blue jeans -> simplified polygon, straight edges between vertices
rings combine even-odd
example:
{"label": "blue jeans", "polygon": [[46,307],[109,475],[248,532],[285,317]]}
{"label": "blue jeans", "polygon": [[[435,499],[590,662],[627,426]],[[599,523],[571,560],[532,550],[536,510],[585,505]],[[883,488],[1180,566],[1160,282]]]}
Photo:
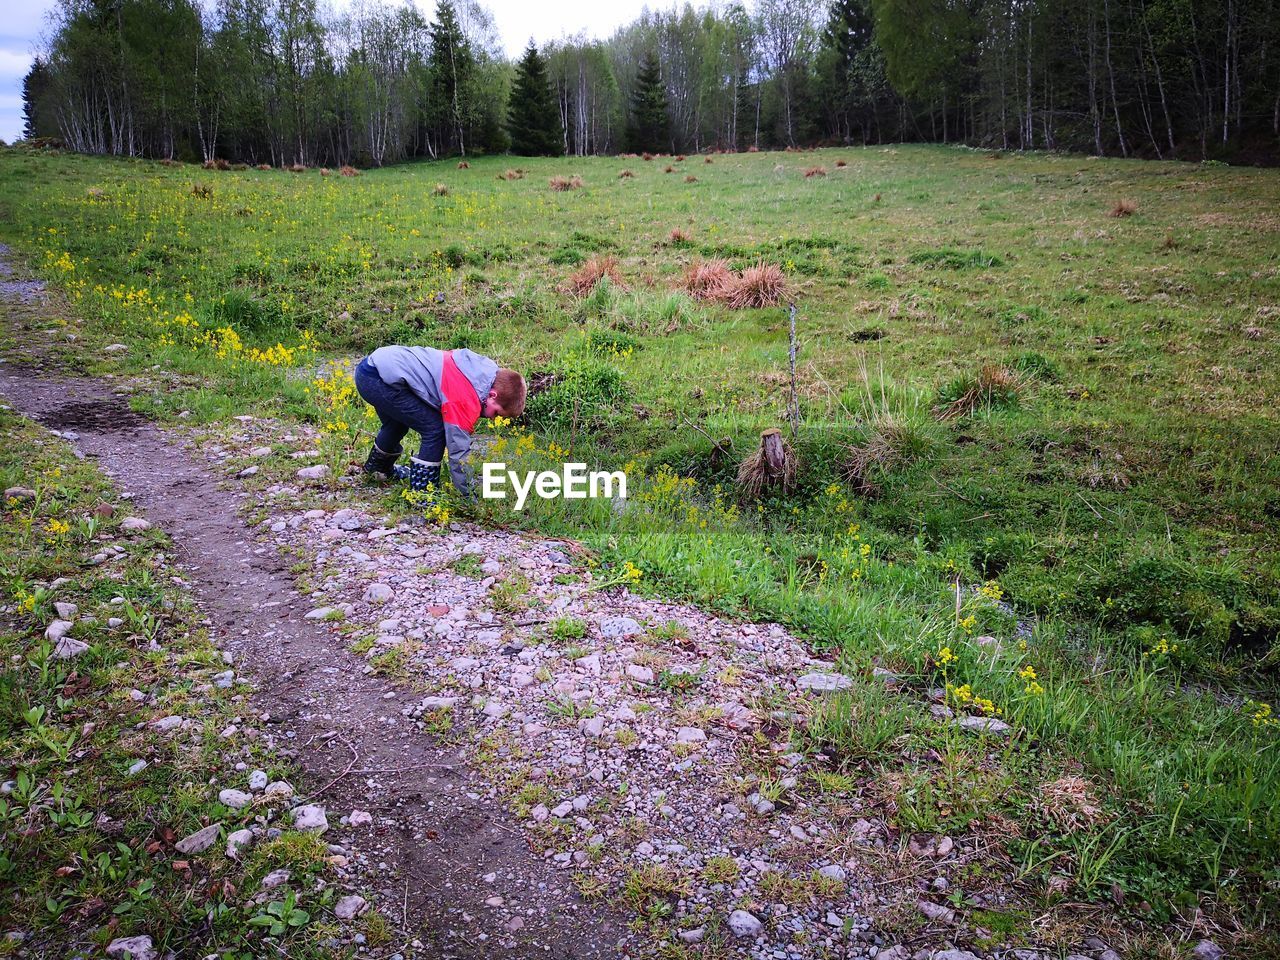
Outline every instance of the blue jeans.
{"label": "blue jeans", "polygon": [[401,442],[411,428],[421,437],[418,459],[431,463],[438,463],[442,460],[445,443],[444,423],[440,411],[426,403],[404,385],[387,385],[365,357],[356,368],[354,378],[356,388],[361,397],[374,408],[382,423],[375,440],[378,449],[390,454],[398,454],[401,450]]}

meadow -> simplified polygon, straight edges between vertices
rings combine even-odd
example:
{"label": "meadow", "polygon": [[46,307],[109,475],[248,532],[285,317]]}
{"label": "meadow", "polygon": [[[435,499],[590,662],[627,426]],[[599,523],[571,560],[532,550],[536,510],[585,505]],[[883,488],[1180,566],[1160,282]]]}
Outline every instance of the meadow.
{"label": "meadow", "polygon": [[[1280,322],[1280,176],[1269,170],[906,146],[678,158],[481,158],[323,176],[317,171],[219,170],[5,150],[0,155],[0,232],[86,321],[77,341],[54,340],[65,359],[92,372],[153,376],[166,387],[137,401],[152,416],[196,427],[247,413],[320,423],[335,475],[366,452],[371,421],[349,385],[351,360],[385,342],[471,347],[524,371],[536,388],[523,421],[494,428],[489,457],[546,465],[570,458],[628,470],[634,483],[629,504],[541,502],[517,516],[495,504],[437,506],[434,521],[461,515],[580,539],[633,587],[792,625],[861,681],[810,724],[806,748],[827,753],[839,771],[890,787],[903,831],[995,830],[1022,882],[1043,904],[1104,900],[1139,925],[1204,912],[1259,946],[1280,899],[1280,728],[1274,714],[1280,627]],[[686,270],[720,258],[735,270],[767,262],[783,269],[789,292],[778,307],[736,310],[689,295]],[[735,484],[739,464],[768,427],[785,426],[799,462],[794,488],[746,499]],[[1007,742],[943,735],[918,701],[935,687],[954,710],[1005,719],[1015,730]],[[797,305],[799,429],[790,437],[787,301]],[[1071,778],[1094,799],[1066,817],[1045,790]],[[872,668],[898,673],[908,694],[885,698]],[[614,275],[592,285],[581,271],[606,266]],[[553,191],[550,179],[574,175],[581,187]],[[408,512],[394,490],[368,494]]]}

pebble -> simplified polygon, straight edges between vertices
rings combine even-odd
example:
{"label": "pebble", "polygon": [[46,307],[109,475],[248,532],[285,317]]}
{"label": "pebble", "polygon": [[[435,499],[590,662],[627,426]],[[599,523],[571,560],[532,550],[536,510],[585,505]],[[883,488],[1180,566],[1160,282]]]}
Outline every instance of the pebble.
{"label": "pebble", "polygon": [[328,476],[330,471],[328,465],[315,465],[299,469],[296,474],[297,478],[303,480],[319,480]]}
{"label": "pebble", "polygon": [[1001,736],[1008,735],[1012,728],[1006,723],[994,717],[964,716],[954,721],[956,726],[968,732],[985,733]]}
{"label": "pebble", "polygon": [[150,522],[142,518],[134,516],[129,516],[121,520],[120,525],[122,530],[129,533],[148,531],[153,526]]}
{"label": "pebble", "polygon": [[325,808],[316,804],[309,804],[295,808],[290,812],[296,829],[307,831],[323,832],[328,829],[328,825]]}
{"label": "pebble", "polygon": [[849,689],[853,684],[853,680],[849,677],[835,673],[813,672],[800,677],[796,683],[798,689],[821,694],[832,693]]}
{"label": "pebble", "polygon": [[1215,942],[1206,939],[1198,942],[1192,951],[1191,956],[1194,960],[1221,960],[1225,956],[1224,952]]}
{"label": "pebble", "polygon": [[339,899],[334,908],[334,914],[340,920],[349,922],[365,912],[368,908],[367,900],[358,895],[348,895]]}
{"label": "pebble", "polygon": [[224,805],[232,809],[242,809],[253,802],[253,798],[251,794],[235,789],[224,789],[219,792],[218,799]]}
{"label": "pebble", "polygon": [[226,846],[226,854],[229,858],[238,859],[239,853],[254,842],[254,833],[248,829],[241,829],[228,834]]}
{"label": "pebble", "polygon": [[347,819],[348,825],[355,827],[360,826],[371,825],[373,821],[372,815],[365,811],[353,809]]}
{"label": "pebble", "polygon": [[600,630],[601,636],[607,639],[624,638],[642,633],[644,628],[633,618],[626,616],[614,616],[603,619],[600,623]]}
{"label": "pebble", "polygon": [[175,846],[178,852],[185,854],[195,854],[203,852],[212,846],[218,838],[221,827],[221,823],[214,823],[199,830],[178,841]]}
{"label": "pebble", "polygon": [[382,583],[375,583],[368,586],[365,590],[363,596],[364,602],[382,604],[389,602],[394,596],[394,591],[389,585]]}
{"label": "pebble", "polygon": [[734,910],[728,918],[728,926],[734,935],[741,938],[756,938],[763,932],[764,926],[761,920],[752,914],[744,910]]}
{"label": "pebble", "polygon": [[267,774],[261,770],[255,770],[250,773],[248,783],[249,789],[256,792],[261,791],[267,786],[268,780]]}
{"label": "pebble", "polygon": [[127,955],[133,960],[157,960],[157,954],[150,936],[135,936],[126,938],[118,938],[111,941],[106,948],[106,956],[123,958]]}
{"label": "pebble", "polygon": [[265,890],[269,890],[277,888],[288,882],[291,877],[291,870],[281,868],[268,873],[263,879],[260,885],[261,889]]}

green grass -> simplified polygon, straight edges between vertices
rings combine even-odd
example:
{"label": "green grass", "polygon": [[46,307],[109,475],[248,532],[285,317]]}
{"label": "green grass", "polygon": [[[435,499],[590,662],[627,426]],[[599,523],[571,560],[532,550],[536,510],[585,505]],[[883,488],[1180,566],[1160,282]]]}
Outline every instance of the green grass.
{"label": "green grass", "polygon": [[[282,950],[299,957],[334,957],[333,948],[320,945],[332,932],[333,889],[311,893],[316,884],[332,878],[323,840],[287,830],[276,840],[257,843],[238,862],[225,856],[226,833],[252,825],[262,808],[233,811],[217,802],[217,785],[243,788],[247,774],[230,774],[228,755],[298,784],[298,771],[253,740],[221,739],[218,731],[247,719],[235,689],[192,695],[226,666],[200,626],[201,618],[188,596],[171,586],[174,572],[162,558],[170,549],[162,536],[123,537],[115,519],[95,517],[93,507],[118,498],[102,474],[40,428],[0,410],[0,487],[31,487],[37,496],[0,503],[0,750],[9,787],[0,798],[0,898],[5,904],[5,927],[26,935],[25,943],[6,940],[0,954],[29,948],[59,956],[98,951],[114,937],[149,934],[158,950],[207,952],[212,947],[241,958]],[[261,919],[276,901],[244,908],[267,871],[288,865],[302,894],[288,911],[295,923],[276,934]],[[57,660],[42,633],[62,601],[77,604],[79,619],[71,635],[91,645],[76,659]],[[223,835],[210,851],[186,857],[174,850],[174,842],[213,821],[223,823]],[[204,731],[193,751],[187,734],[165,735],[144,725],[164,715],[194,719]],[[110,542],[126,547],[123,558],[97,567],[82,560]],[[135,702],[129,691],[140,691],[155,701]],[[111,616],[124,622],[109,629]]]}
{"label": "green grass", "polygon": [[[168,389],[144,404],[153,415],[209,425],[246,412],[325,425],[323,451],[336,476],[366,449],[370,424],[338,376],[310,377],[324,358],[348,359],[388,341],[474,347],[538,377],[526,424],[501,438],[495,456],[533,466],[573,458],[628,468],[633,483],[627,511],[599,501],[532,503],[521,516],[488,502],[468,515],[583,540],[599,552],[597,578],[630,583],[624,560],[641,568],[640,589],[694,600],[735,615],[782,620],[858,673],[877,663],[901,673],[906,687],[871,725],[844,702],[824,717],[814,745],[853,770],[894,773],[909,756],[921,786],[901,819],[935,823],[964,783],[980,783],[978,816],[1013,813],[1069,760],[1097,783],[1107,814],[1094,830],[1072,834],[1035,821],[1010,847],[1034,885],[1064,874],[1078,894],[1097,900],[1117,885],[1138,922],[1199,906],[1257,926],[1280,905],[1277,727],[1254,722],[1264,702],[1275,702],[1280,593],[1280,426],[1277,422],[1280,273],[1280,175],[1241,168],[903,147],[824,151],[849,163],[826,178],[803,179],[801,158],[783,154],[725,156],[698,168],[694,184],[612,158],[529,160],[523,181],[498,181],[504,158],[388,168],[353,179],[252,171],[220,173],[83,157],[0,152],[0,233],[61,288],[80,340],[58,348],[101,372],[139,372],[158,364]],[[792,496],[740,504],[733,477],[762,428],[783,422],[787,397],[785,311],[732,311],[691,301],[679,288],[685,266],[707,256],[741,267],[765,258],[787,269],[799,309],[800,475]],[[956,745],[931,757],[929,718],[898,708],[914,692],[946,681],[990,700],[1019,732],[996,771]],[[588,256],[616,255],[626,289],[604,283],[578,301],[560,285]],[[938,414],[973,390],[987,367],[1008,367],[1018,382],[1012,393],[985,392],[944,421]],[[548,176],[580,173],[585,189],[552,193]],[[1137,200],[1139,214],[1119,221],[1106,215],[1117,196]],[[393,491],[368,490],[390,509],[404,509]],[[971,639],[985,633],[1005,641],[998,654]],[[94,349],[119,339],[129,354],[102,356]],[[518,582],[505,580],[511,612],[520,609]],[[687,245],[666,242],[675,226],[691,235]],[[244,357],[277,344],[300,351]],[[1040,694],[1019,672],[1034,667]]]}

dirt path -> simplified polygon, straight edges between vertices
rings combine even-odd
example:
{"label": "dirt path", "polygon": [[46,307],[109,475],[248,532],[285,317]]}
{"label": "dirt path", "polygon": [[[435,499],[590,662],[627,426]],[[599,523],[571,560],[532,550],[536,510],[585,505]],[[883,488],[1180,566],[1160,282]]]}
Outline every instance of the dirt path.
{"label": "dirt path", "polygon": [[[175,543],[216,641],[258,685],[254,703],[277,731],[277,741],[294,749],[308,780],[302,788],[331,811],[331,820],[356,808],[372,813],[375,823],[355,852],[382,911],[405,932],[407,946],[421,940],[421,955],[433,957],[530,957],[589,958],[621,956],[624,927],[600,907],[584,903],[561,874],[531,855],[520,833],[471,775],[455,749],[440,746],[404,721],[401,697],[386,680],[363,673],[364,662],[350,653],[330,625],[302,618],[309,608],[275,548],[256,543],[238,516],[240,500],[164,432],[136,415],[103,384],[83,379],[37,377],[0,360],[0,395],[18,411],[74,439]],[[15,296],[7,284],[1,307],[12,321]],[[39,291],[28,284],[22,290],[26,315]]]}

